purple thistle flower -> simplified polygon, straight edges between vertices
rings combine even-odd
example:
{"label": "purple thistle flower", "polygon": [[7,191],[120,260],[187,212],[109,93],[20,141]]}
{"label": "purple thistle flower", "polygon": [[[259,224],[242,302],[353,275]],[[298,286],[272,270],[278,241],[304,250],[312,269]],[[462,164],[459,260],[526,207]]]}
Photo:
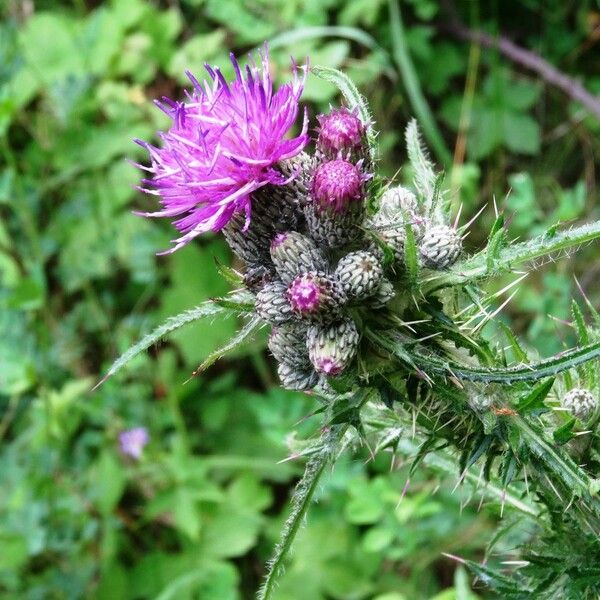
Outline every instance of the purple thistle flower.
{"label": "purple thistle flower", "polygon": [[363,183],[369,178],[360,171],[360,165],[355,165],[345,160],[337,159],[329,162],[322,163],[315,172],[313,180],[312,195],[318,208],[322,210],[337,212],[344,212],[351,201],[360,201],[364,198],[363,189]]}
{"label": "purple thistle flower", "polygon": [[162,207],[158,212],[138,213],[148,217],[179,217],[173,224],[183,235],[172,241],[176,246],[161,254],[172,253],[203,232],[221,230],[230,220],[235,212],[244,211],[246,218],[245,228],[250,224],[253,192],[266,185],[284,185],[290,181],[276,167],[278,162],[298,155],[308,142],[306,110],[302,130],[299,136],[289,139],[284,138],[295,122],[298,114],[298,103],[303,90],[307,70],[301,76],[295,64],[293,80],[274,92],[269,72],[267,47],[259,55],[262,63],[258,67],[252,60],[243,72],[232,53],[231,59],[236,75],[235,81],[228,83],[219,69],[204,65],[211,80],[200,83],[190,72],[185,72],[194,87],[184,102],[177,102],[165,97],[155,104],[173,120],[169,131],[159,133],[162,148],[140,140],[135,141],[149,151],[151,167],[137,166],[149,172],[151,177],[142,180],[141,191],[158,196]]}
{"label": "purple thistle flower", "polygon": [[319,122],[317,145],[318,149],[327,155],[336,156],[343,151],[355,150],[361,147],[365,130],[365,127],[357,115],[357,110],[351,111],[344,107],[332,110],[327,114],[319,115],[317,118]]}
{"label": "purple thistle flower", "polygon": [[147,429],[143,427],[138,427],[123,431],[119,435],[119,444],[122,454],[136,459],[140,458],[144,448],[149,441],[149,435]]}

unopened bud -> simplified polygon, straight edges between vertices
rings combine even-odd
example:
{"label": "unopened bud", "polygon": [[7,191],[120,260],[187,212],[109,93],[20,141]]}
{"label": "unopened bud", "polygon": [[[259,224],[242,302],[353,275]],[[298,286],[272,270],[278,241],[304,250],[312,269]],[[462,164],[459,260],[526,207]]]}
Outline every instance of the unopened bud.
{"label": "unopened bud", "polygon": [[315,387],[319,381],[319,377],[317,373],[310,368],[304,369],[300,369],[286,363],[280,363],[278,367],[278,373],[282,386],[287,389],[302,391],[311,389]]}
{"label": "unopened bud", "polygon": [[273,328],[269,336],[268,345],[270,351],[278,362],[283,362],[300,369],[307,369],[310,365],[306,343],[307,327],[300,323],[289,323]]}
{"label": "unopened bud", "polygon": [[561,402],[562,406],[570,412],[574,416],[583,422],[588,421],[595,411],[598,405],[598,401],[594,394],[588,390],[581,388],[574,388],[567,393],[562,399]]}
{"label": "unopened bud", "polygon": [[268,283],[257,293],[255,307],[257,314],[266,321],[274,325],[280,325],[291,320],[294,315],[286,294],[287,288],[283,283],[277,281]]}
{"label": "unopened bud", "polygon": [[297,232],[294,231],[277,234],[271,242],[270,252],[272,260],[281,279],[285,283],[289,284],[297,275],[311,271],[322,271],[326,269],[327,263],[324,257],[317,247],[313,240]]}
{"label": "unopened bud", "polygon": [[426,230],[419,244],[419,252],[423,265],[428,268],[440,270],[448,267],[455,263],[462,249],[462,240],[459,234],[454,228],[443,225],[438,225],[430,227]]}
{"label": "unopened bud", "polygon": [[354,321],[349,318],[342,321],[326,325],[315,325],[308,330],[307,344],[310,360],[317,372],[332,376],[342,373],[350,363],[356,354],[360,337]]}
{"label": "unopened bud", "polygon": [[344,107],[332,110],[327,114],[322,114],[317,117],[319,123],[317,145],[317,151],[326,156],[332,158],[355,151],[360,151],[362,146],[365,127],[355,111],[351,111]]}
{"label": "unopened bud", "polygon": [[345,293],[349,298],[357,300],[363,299],[374,294],[382,279],[383,275],[383,270],[377,257],[373,254],[367,251],[356,251],[348,254],[341,259],[338,264],[335,271],[335,275],[340,282]]}

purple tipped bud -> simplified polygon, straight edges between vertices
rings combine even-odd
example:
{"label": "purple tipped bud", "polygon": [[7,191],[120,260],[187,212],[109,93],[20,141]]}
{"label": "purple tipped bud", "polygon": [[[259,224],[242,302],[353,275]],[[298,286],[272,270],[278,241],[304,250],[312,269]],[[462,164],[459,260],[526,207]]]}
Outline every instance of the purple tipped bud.
{"label": "purple tipped bud", "polygon": [[320,126],[318,130],[317,149],[326,156],[336,157],[345,152],[355,150],[360,148],[365,130],[365,126],[354,112],[353,112],[342,106],[342,108],[333,110],[327,114],[317,116]]}
{"label": "purple tipped bud", "polygon": [[292,310],[299,316],[313,320],[331,320],[339,314],[339,309],[346,299],[338,282],[321,273],[310,272],[297,276],[291,283],[287,290],[287,297]]}
{"label": "purple tipped bud", "polygon": [[318,208],[324,211],[344,212],[350,203],[363,200],[363,183],[366,179],[357,166],[347,161],[339,159],[323,163],[316,169],[313,180],[312,193],[313,198]]}
{"label": "purple tipped bud", "polygon": [[353,320],[349,318],[343,321],[324,326],[318,325],[309,329],[307,340],[307,346],[311,362],[317,372],[332,376],[340,374],[350,363],[356,354],[360,338],[360,335]]}
{"label": "purple tipped bud", "polygon": [[305,275],[295,278],[288,290],[288,298],[294,311],[302,314],[307,313],[316,312],[319,308],[322,302],[321,298],[322,294],[320,286],[311,275]]}

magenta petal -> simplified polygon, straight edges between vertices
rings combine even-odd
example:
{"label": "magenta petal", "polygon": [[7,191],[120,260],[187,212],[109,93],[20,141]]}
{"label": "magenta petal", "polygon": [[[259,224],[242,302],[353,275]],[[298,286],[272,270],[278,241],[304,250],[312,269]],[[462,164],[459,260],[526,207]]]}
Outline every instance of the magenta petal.
{"label": "magenta petal", "polygon": [[159,133],[160,148],[140,140],[136,140],[150,155],[150,167],[141,167],[149,173],[142,183],[144,192],[160,197],[161,210],[137,213],[147,217],[178,217],[173,224],[183,235],[173,241],[174,247],[166,253],[174,251],[206,231],[217,231],[223,228],[237,211],[245,211],[247,225],[251,217],[251,194],[264,185],[284,185],[289,181],[276,170],[276,164],[301,152],[308,142],[306,111],[301,134],[289,140],[286,136],[296,121],[299,110],[298,103],[303,90],[307,69],[295,68],[292,82],[284,85],[274,92],[269,73],[268,50],[266,46],[259,54],[258,66],[253,61],[242,70],[235,57],[231,56],[236,78],[228,83],[219,69],[205,65],[210,80],[199,82],[190,71],[185,71],[193,87],[186,94],[185,102],[162,98],[156,105],[172,119],[171,129]]}

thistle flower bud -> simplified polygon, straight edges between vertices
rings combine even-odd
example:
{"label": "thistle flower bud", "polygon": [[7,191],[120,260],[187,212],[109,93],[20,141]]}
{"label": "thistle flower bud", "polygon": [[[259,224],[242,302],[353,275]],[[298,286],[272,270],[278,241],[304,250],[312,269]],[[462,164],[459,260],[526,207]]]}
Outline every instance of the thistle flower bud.
{"label": "thistle flower bud", "polygon": [[265,231],[278,232],[296,229],[298,224],[298,219],[300,214],[295,195],[289,186],[278,186],[268,185],[256,191],[252,196],[251,213],[251,223],[250,227],[255,226],[259,232]]}
{"label": "thistle flower bud", "polygon": [[379,285],[372,296],[368,298],[367,305],[371,308],[376,308],[374,309],[382,308],[394,298],[395,294],[395,290],[393,284],[387,278],[383,278]]}
{"label": "thistle flower bud", "polygon": [[[404,261],[404,249],[406,236],[405,225],[390,225],[373,231],[377,237],[382,243],[393,251],[395,265],[401,265]],[[373,242],[369,250],[382,261],[384,253],[379,244]]]}
{"label": "thistle flower bud", "polygon": [[364,200],[363,185],[365,178],[359,167],[345,160],[338,159],[323,163],[315,170],[312,187],[312,196],[317,209],[321,212],[345,212],[350,204]]}
{"label": "thistle flower bud", "polygon": [[480,391],[481,392],[473,392],[468,394],[468,401],[469,405],[473,410],[481,412],[485,412],[492,406],[493,402],[493,395]]}
{"label": "thistle flower bud", "polygon": [[323,321],[332,320],[339,314],[339,310],[346,299],[338,282],[332,279],[323,273],[309,272],[298,276],[292,281],[287,290],[287,298],[293,312],[298,316],[312,320]]}
{"label": "thistle flower bud", "polygon": [[231,219],[227,225],[222,230],[226,241],[235,255],[247,263],[259,263],[269,259],[269,248],[268,241],[272,236],[272,227],[267,227],[259,220],[253,221],[249,227],[245,230],[245,216],[241,213],[237,213]]}
{"label": "thistle flower bud", "polygon": [[327,267],[327,262],[313,241],[309,238],[297,232],[292,231],[278,234],[272,239],[270,250],[271,257],[277,271],[281,279],[284,283],[289,284],[297,275],[311,271],[324,271]]}
{"label": "thistle flower bud", "polygon": [[348,254],[339,261],[334,274],[340,282],[345,293],[350,298],[359,300],[373,295],[381,282],[383,275],[383,270],[377,257],[372,253],[365,251],[356,251]]}
{"label": "thistle flower bud", "polygon": [[400,186],[388,188],[381,197],[378,211],[373,218],[374,225],[383,226],[393,224],[398,224],[404,222],[407,217],[410,218],[418,212],[418,204],[417,199],[413,192]]}
{"label": "thistle flower bud", "polygon": [[281,187],[292,201],[299,206],[304,206],[311,201],[310,193],[312,185],[312,178],[318,162],[316,157],[305,152],[302,152],[295,157],[280,162],[278,166],[283,175],[287,178],[292,178],[290,182],[286,185]]}
{"label": "thistle flower bud", "polygon": [[286,285],[279,281],[275,281],[266,284],[257,294],[256,298],[255,309],[259,316],[272,325],[280,325],[291,320],[294,316],[286,294]]}
{"label": "thistle flower bud", "polygon": [[360,227],[364,219],[365,212],[363,204],[355,203],[346,211],[340,214],[320,211],[315,205],[311,203],[305,207],[304,213],[308,230],[311,236],[317,243],[322,244],[332,249],[342,248],[356,241],[363,233]]}
{"label": "thistle flower bud", "polygon": [[307,327],[300,323],[288,323],[277,327],[273,327],[268,339],[268,346],[270,351],[277,361],[302,370],[306,370],[310,365],[306,343]]}
{"label": "thistle flower bud", "polygon": [[283,362],[278,365],[278,373],[282,386],[287,389],[302,391],[311,389],[315,387],[319,381],[319,375],[310,368],[304,369],[300,369]]}
{"label": "thistle flower bud", "polygon": [[419,252],[423,265],[428,268],[440,270],[451,266],[457,259],[462,249],[462,241],[460,236],[454,228],[444,225],[436,225],[426,230],[419,244]]}
{"label": "thistle flower bud", "polygon": [[332,158],[341,156],[343,153],[347,153],[361,149],[365,127],[355,111],[351,111],[344,107],[332,110],[327,114],[322,114],[317,117],[320,125],[318,129],[317,150],[323,155]]}
{"label": "thistle flower bud", "polygon": [[564,395],[561,401],[562,406],[570,412],[574,416],[583,422],[588,421],[592,416],[598,405],[598,400],[593,393],[588,390],[581,388],[574,388]]}
{"label": "thistle flower bud", "polygon": [[308,331],[307,344],[310,360],[317,372],[332,376],[337,375],[344,371],[356,354],[360,337],[354,321],[349,318],[342,321],[327,325],[319,325],[311,327]]}

